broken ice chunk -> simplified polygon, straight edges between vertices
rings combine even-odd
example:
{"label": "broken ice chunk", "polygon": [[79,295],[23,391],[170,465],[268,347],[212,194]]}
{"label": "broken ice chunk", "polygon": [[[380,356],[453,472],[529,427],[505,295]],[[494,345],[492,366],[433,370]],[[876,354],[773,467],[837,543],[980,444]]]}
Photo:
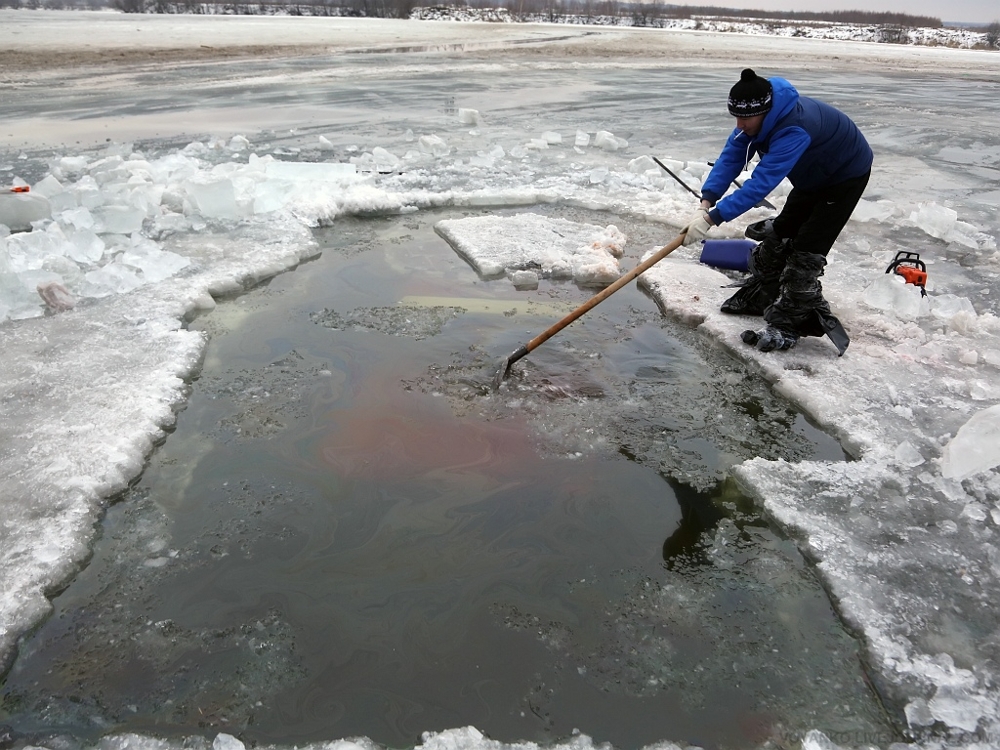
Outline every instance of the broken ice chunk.
{"label": "broken ice chunk", "polygon": [[129,206],[101,206],[94,209],[93,214],[100,232],[118,234],[129,234],[141,230],[146,214],[144,210]]}
{"label": "broken ice chunk", "polygon": [[418,146],[421,152],[431,154],[435,156],[447,156],[450,152],[450,148],[444,140],[438,136],[434,135],[427,135],[419,137]]}
{"label": "broken ice chunk", "polygon": [[99,269],[84,274],[86,296],[101,298],[114,294],[120,294],[128,292],[142,285],[142,281],[134,270],[118,262],[112,262]]}
{"label": "broken ice chunk", "polygon": [[92,229],[95,224],[94,218],[90,211],[84,207],[76,207],[71,209],[65,210],[59,215],[58,220],[64,224],[69,225],[78,229]]}
{"label": "broken ice chunk", "polygon": [[918,727],[929,726],[933,724],[935,719],[931,712],[926,700],[918,697],[906,705],[904,711],[907,721],[910,727]]}
{"label": "broken ice chunk", "polygon": [[933,717],[950,728],[955,728],[969,732],[976,732],[979,721],[989,709],[985,698],[975,695],[963,686],[943,684],[938,686],[934,696],[929,702],[928,706]]}
{"label": "broken ice chunk", "polygon": [[934,317],[946,322],[953,327],[964,328],[966,323],[973,321],[978,317],[970,299],[952,294],[935,295],[931,300],[930,311]]}
{"label": "broken ice chunk", "polygon": [[881,222],[886,221],[894,215],[895,209],[891,201],[884,200],[876,201],[869,201],[862,198],[856,206],[851,216],[852,220],[863,222]]}
{"label": "broken ice chunk", "polygon": [[519,270],[511,273],[510,276],[511,281],[515,288],[521,290],[530,290],[537,289],[539,285],[539,278],[537,273],[527,270]]}
{"label": "broken ice chunk", "polygon": [[994,405],[976,413],[960,428],[954,438],[944,447],[941,463],[943,478],[961,480],[980,472],[988,470],[1000,465],[1000,405]]}
{"label": "broken ice chunk", "polygon": [[620,270],[617,263],[611,260],[589,264],[581,265],[576,268],[573,278],[576,283],[583,286],[605,286],[612,283],[620,277]]}
{"label": "broken ice chunk", "polygon": [[300,182],[354,182],[357,178],[357,170],[354,164],[335,162],[291,162],[274,160],[265,163],[265,171],[268,178]]}
{"label": "broken ice chunk", "polygon": [[600,184],[606,179],[609,173],[608,169],[604,167],[598,167],[591,171],[589,178],[590,184]]}
{"label": "broken ice chunk", "polygon": [[891,313],[903,320],[913,320],[928,314],[931,305],[926,298],[922,296],[919,289],[913,285],[908,285],[902,277],[897,274],[883,274],[874,281],[863,293],[862,300],[867,306],[880,310]]}
{"label": "broken ice chunk", "polygon": [[618,139],[611,133],[607,131],[598,131],[595,136],[594,142],[594,146],[606,150],[615,151],[619,149]]}
{"label": "broken ice chunk", "polygon": [[230,179],[205,177],[191,180],[187,185],[187,195],[193,209],[204,218],[230,220],[239,218],[240,213],[236,198],[235,187]]}
{"label": "broken ice chunk", "polygon": [[480,121],[480,116],[478,111],[474,109],[462,108],[458,108],[458,118],[460,123],[464,125],[477,125]]}
{"label": "broken ice chunk", "polygon": [[622,257],[627,240],[626,235],[614,225],[607,225],[603,230],[595,235],[590,246],[590,251],[606,251],[616,258]]}
{"label": "broken ice chunk", "polygon": [[628,162],[627,168],[629,172],[637,174],[642,174],[650,170],[654,170],[657,168],[655,163],[651,157],[647,155],[643,155]]}
{"label": "broken ice chunk", "polygon": [[904,466],[912,468],[924,463],[924,458],[912,443],[908,441],[903,441],[896,449],[894,454],[897,461]]}
{"label": "broken ice chunk", "polygon": [[245,750],[245,746],[243,742],[237,738],[229,734],[223,733],[219,733],[212,742],[212,750]]}
{"label": "broken ice chunk", "polygon": [[956,224],[958,213],[952,209],[933,203],[920,204],[917,210],[910,214],[909,220],[927,234],[938,239],[944,239]]}
{"label": "broken ice chunk", "polygon": [[141,270],[145,281],[155,283],[170,277],[191,264],[189,260],[173,252],[161,250],[154,242],[148,241],[125,252],[121,257],[121,262],[127,265]]}
{"label": "broken ice chunk", "polygon": [[51,214],[51,206],[48,200],[41,195],[29,192],[25,193],[0,192],[0,224],[6,225],[11,231],[26,231],[32,229],[32,222],[50,218]]}
{"label": "broken ice chunk", "polygon": [[56,313],[66,311],[72,309],[75,305],[75,300],[67,289],[61,284],[54,281],[37,285],[37,291],[49,309]]}

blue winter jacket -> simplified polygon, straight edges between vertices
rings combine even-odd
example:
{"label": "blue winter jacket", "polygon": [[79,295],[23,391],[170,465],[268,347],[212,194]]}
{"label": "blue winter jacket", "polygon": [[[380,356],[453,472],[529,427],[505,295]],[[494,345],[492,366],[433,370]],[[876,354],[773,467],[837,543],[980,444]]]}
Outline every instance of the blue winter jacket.
{"label": "blue winter jacket", "polygon": [[[844,113],[822,102],[803,96],[785,78],[770,78],[773,95],[772,109],[766,114],[759,135],[752,137],[735,128],[703,185],[702,197],[714,206],[708,214],[715,225],[737,218],[761,201],[787,176],[794,188],[809,191],[836,184],[866,174],[871,168],[873,157],[871,148],[858,128]],[[759,152],[761,160],[743,186],[727,197],[723,198],[733,180],[743,171],[751,158]]]}

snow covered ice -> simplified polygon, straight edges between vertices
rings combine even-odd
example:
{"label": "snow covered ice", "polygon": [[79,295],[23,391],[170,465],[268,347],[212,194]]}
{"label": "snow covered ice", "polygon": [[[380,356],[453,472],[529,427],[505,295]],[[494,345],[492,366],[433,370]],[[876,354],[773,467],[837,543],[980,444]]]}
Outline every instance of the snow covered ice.
{"label": "snow covered ice", "polygon": [[[503,25],[503,39],[558,37],[538,59],[494,38],[475,55],[342,59],[241,69],[231,93],[192,72],[165,70],[157,95],[177,105],[114,120],[104,112],[116,86],[143,101],[141,70],[82,80],[38,98],[34,87],[11,88],[4,106],[10,147],[0,155],[0,178],[26,182],[51,208],[29,232],[0,230],[1,448],[0,460],[0,664],[10,663],[18,638],[47,615],[48,599],[85,562],[104,503],[141,473],[145,458],[171,427],[204,351],[204,338],[184,326],[185,317],[317,254],[309,228],[350,215],[398,215],[445,206],[522,207],[513,219],[442,221],[439,230],[484,276],[507,274],[514,291],[553,275],[601,285],[653,248],[632,247],[615,227],[616,214],[661,224],[666,245],[693,208],[693,197],[650,160],[655,155],[696,190],[728,133],[724,96],[741,66],[732,60],[732,36],[681,32],[666,34]],[[850,112],[871,141],[877,159],[867,196],[832,252],[824,280],[826,295],[853,340],[843,359],[826,340],[806,339],[788,353],[763,355],[739,343],[739,331],[756,323],[719,314],[731,277],[697,263],[697,249],[680,249],[640,279],[664,310],[742,357],[842,443],[856,460],[839,464],[751,460],[736,468],[736,477],[811,558],[845,622],[862,638],[875,685],[920,747],[992,747],[1000,734],[995,602],[1000,598],[1000,306],[997,206],[1000,201],[1000,55],[977,51],[746,37],[746,58],[784,61],[766,70]],[[356,46],[359,32],[396,44],[385,32],[486,41],[481,27],[324,19],[340,35],[330,45]],[[918,251],[928,267],[928,298],[884,270],[899,250]],[[538,204],[561,204],[607,212],[603,227],[543,219],[530,210]],[[424,737],[424,747],[492,747],[476,729],[458,728]],[[44,38],[44,20],[63,16],[2,10],[0,29],[34,18]],[[758,208],[713,236],[737,238],[745,225],[771,214]],[[59,112],[66,100],[94,115],[66,124]],[[193,118],[184,108],[192,90],[205,95],[206,111]],[[300,87],[305,104],[258,105]],[[352,100],[341,92],[360,76],[371,88]],[[649,62],[648,53],[664,53],[664,38],[672,45],[669,64]],[[154,747],[153,739],[108,739],[103,743]],[[454,97],[449,108],[428,103],[428,77],[434,98]],[[919,106],[920,118],[898,109],[900,98]],[[236,124],[224,112],[234,103],[246,116]],[[814,733],[802,745],[823,748],[828,739]],[[221,735],[214,745],[235,749],[237,739]],[[86,35],[82,12],[67,21]],[[770,198],[781,207],[787,185]],[[585,735],[567,744],[587,747]]]}

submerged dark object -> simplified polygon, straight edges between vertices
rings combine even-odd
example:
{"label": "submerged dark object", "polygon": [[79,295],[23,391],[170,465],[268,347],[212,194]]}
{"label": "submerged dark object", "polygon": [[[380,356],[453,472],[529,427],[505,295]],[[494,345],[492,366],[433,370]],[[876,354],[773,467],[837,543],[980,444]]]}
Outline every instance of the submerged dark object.
{"label": "submerged dark object", "polygon": [[17,738],[17,736],[14,731],[9,725],[4,724],[0,726],[0,749],[6,750],[6,748],[12,747]]}

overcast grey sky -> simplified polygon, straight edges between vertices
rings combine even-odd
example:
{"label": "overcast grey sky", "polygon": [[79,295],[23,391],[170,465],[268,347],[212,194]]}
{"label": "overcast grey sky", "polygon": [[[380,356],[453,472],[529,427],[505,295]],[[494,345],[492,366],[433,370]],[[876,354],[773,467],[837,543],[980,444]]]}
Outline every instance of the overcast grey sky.
{"label": "overcast grey sky", "polygon": [[952,0],[945,2],[937,0],[704,0],[684,1],[678,0],[665,0],[670,3],[768,10],[822,11],[827,10],[865,10],[875,12],[897,12],[934,17],[946,22],[950,21],[986,24],[1000,19],[1000,2],[996,0]]}

